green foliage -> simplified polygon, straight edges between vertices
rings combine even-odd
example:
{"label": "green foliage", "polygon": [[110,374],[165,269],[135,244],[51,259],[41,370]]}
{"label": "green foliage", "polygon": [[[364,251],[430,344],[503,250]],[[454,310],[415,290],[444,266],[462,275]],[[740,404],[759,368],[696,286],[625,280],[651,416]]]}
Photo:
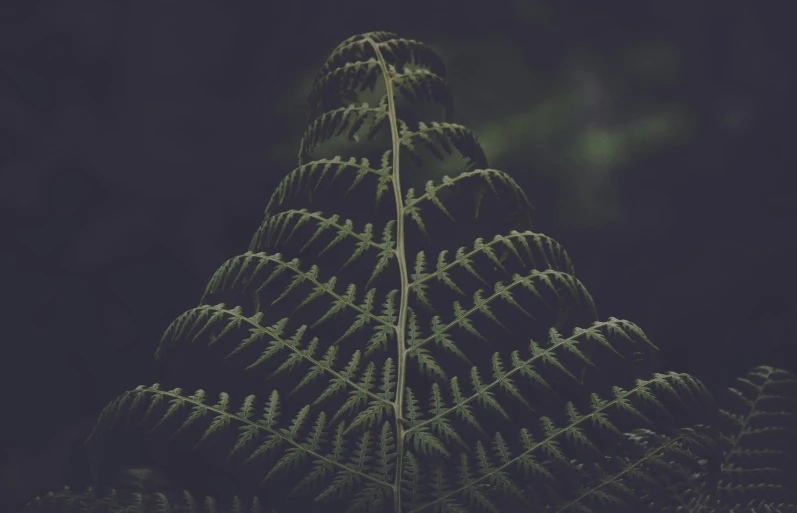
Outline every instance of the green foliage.
{"label": "green foliage", "polygon": [[[658,483],[665,486],[666,493],[653,497],[658,511],[667,512],[687,511],[691,513],[790,512],[797,511],[797,476],[794,457],[797,451],[797,377],[786,371],[766,366],[753,368],[745,377],[738,378],[736,388],[729,388],[727,408],[722,410],[716,455],[699,461],[697,465],[684,466],[679,473],[662,476]],[[639,431],[631,435],[644,448],[652,437],[662,438],[651,432]]]}
{"label": "green foliage", "polygon": [[[655,348],[636,324],[611,317],[599,321],[592,298],[576,276],[568,254],[556,241],[531,229],[531,205],[516,183],[504,172],[490,168],[474,134],[451,121],[452,105],[442,62],[426,45],[379,31],[353,37],[338,45],[321,69],[309,97],[309,124],[300,144],[298,166],[276,187],[248,251],[227,261],[213,275],[198,306],[179,316],[167,329],[156,354],[167,367],[195,369],[204,387],[193,392],[140,385],[105,408],[94,434],[99,437],[132,422],[192,443],[197,451],[212,446],[226,467],[257,478],[257,494],[276,510],[372,512],[659,511],[685,469],[700,468],[700,458],[717,454],[707,424],[718,419],[712,398],[700,382],[685,374],[651,372],[644,367]],[[152,506],[167,511],[168,502]]]}
{"label": "green foliage", "polygon": [[731,398],[728,409],[721,412],[724,420],[720,440],[723,447],[723,456],[716,486],[708,491],[717,506],[713,511],[734,511],[744,507],[757,510],[786,511],[797,511],[797,429],[797,377],[786,371],[761,365],[750,371],[747,376],[737,379],[737,386],[729,390]]}

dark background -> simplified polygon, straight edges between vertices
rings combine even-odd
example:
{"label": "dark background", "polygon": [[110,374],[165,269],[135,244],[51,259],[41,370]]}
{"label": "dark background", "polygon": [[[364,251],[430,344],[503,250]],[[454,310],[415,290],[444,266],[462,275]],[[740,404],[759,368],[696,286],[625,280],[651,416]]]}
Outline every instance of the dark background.
{"label": "dark background", "polygon": [[[757,363],[797,370],[797,326],[794,173],[797,156],[794,125],[795,34],[789,2],[492,0],[472,3],[444,0],[286,2],[41,1],[3,2],[0,12],[0,290],[1,353],[0,493],[24,494],[61,481],[58,451],[112,398],[133,386],[158,382],[160,372],[152,353],[170,320],[196,304],[212,272],[228,257],[245,251],[275,183],[293,167],[305,122],[303,101],[318,67],[340,40],[357,33],[385,29],[432,44],[447,64],[458,122],[476,131],[493,166],[516,177],[536,206],[535,228],[558,239],[568,250],[601,315],[630,319],[642,326],[662,351],[662,369],[692,372],[716,392]],[[37,458],[54,469],[47,477],[34,467],[27,478],[18,463]]]}

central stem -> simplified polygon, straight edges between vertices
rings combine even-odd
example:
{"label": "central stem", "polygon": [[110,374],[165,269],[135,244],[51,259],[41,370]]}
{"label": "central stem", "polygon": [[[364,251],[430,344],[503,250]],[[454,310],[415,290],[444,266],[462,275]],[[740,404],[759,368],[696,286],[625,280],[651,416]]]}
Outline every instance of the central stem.
{"label": "central stem", "polygon": [[400,294],[399,313],[396,327],[397,355],[397,370],[396,395],[393,404],[396,439],[396,460],[393,493],[394,513],[402,513],[401,483],[403,468],[405,432],[403,422],[403,411],[407,355],[406,346],[406,321],[408,309],[409,289],[408,271],[405,251],[404,230],[404,206],[401,194],[399,164],[400,145],[391,73],[376,42],[368,37],[368,42],[372,45],[384,78],[392,145],[392,183],[396,206],[397,240],[395,249],[400,278]]}

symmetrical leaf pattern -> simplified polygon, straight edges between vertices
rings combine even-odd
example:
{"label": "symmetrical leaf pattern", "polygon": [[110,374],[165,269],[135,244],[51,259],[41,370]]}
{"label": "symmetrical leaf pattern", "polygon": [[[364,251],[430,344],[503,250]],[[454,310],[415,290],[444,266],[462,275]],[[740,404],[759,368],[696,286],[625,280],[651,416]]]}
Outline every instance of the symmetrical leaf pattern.
{"label": "symmetrical leaf pattern", "polygon": [[724,421],[720,439],[724,455],[717,484],[716,504],[734,504],[726,511],[742,511],[741,504],[750,509],[778,511],[797,511],[797,423],[797,376],[787,371],[766,366],[760,366],[753,369],[744,377],[738,378],[736,387],[728,389],[732,400],[727,408],[721,411]]}
{"label": "symmetrical leaf pattern", "polygon": [[[685,419],[714,412],[711,396],[697,380],[683,373],[651,373],[641,365],[655,348],[636,324],[612,317],[601,320],[565,249],[552,238],[532,230],[530,201],[509,174],[490,168],[474,133],[452,121],[453,107],[441,61],[426,44],[378,31],[353,37],[340,44],[322,66],[309,97],[309,125],[300,141],[298,166],[284,177],[272,195],[248,251],[225,261],[212,277],[198,306],[179,316],[167,329],[157,353],[168,369],[201,368],[202,388],[192,392],[144,385],[121,396],[104,411],[97,433],[124,419],[168,430],[175,438],[224,447],[227,464],[256,468],[269,506],[284,511],[414,512],[527,511],[655,511],[636,490],[672,466],[664,455],[679,451],[689,460],[704,440]],[[662,433],[643,447],[625,434],[642,427]]]}

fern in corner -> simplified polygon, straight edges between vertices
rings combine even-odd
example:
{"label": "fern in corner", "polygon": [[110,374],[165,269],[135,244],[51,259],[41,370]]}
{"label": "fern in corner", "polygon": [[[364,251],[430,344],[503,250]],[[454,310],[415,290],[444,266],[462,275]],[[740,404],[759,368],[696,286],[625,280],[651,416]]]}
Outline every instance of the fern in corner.
{"label": "fern in corner", "polygon": [[[738,378],[736,387],[730,388],[722,404],[721,417],[715,437],[717,443],[704,440],[701,450],[711,447],[711,454],[697,460],[691,457],[683,458],[683,454],[690,449],[681,442],[676,442],[678,462],[669,466],[674,472],[661,473],[653,487],[647,490],[637,489],[656,512],[668,513],[778,513],[797,512],[797,469],[795,457],[797,451],[797,377],[787,371],[766,366],[758,366],[749,371],[746,376]],[[638,445],[640,451],[647,450],[652,442],[660,443],[668,437],[642,428],[626,435]]]}
{"label": "fern in corner", "polygon": [[[380,31],[348,38],[335,49],[320,70],[309,96],[309,124],[301,140],[297,165],[276,187],[248,251],[223,263],[210,280],[200,304],[181,315],[167,329],[157,353],[174,383],[196,391],[150,385],[125,393],[103,411],[96,435],[131,421],[191,442],[230,472],[256,478],[253,490],[240,486],[278,511],[424,512],[517,511],[656,511],[651,494],[662,473],[679,473],[679,460],[696,460],[706,444],[694,422],[716,412],[707,390],[689,375],[651,372],[645,365],[655,348],[636,324],[611,317],[601,321],[563,246],[531,228],[532,204],[510,175],[490,167],[473,133],[452,121],[453,107],[440,58],[425,44]],[[640,428],[656,431],[643,448],[626,434]]]}
{"label": "fern in corner", "polygon": [[727,409],[721,410],[723,421],[720,440],[724,456],[721,464],[715,492],[711,494],[717,504],[745,504],[751,508],[797,512],[797,415],[797,376],[787,371],[766,366],[753,368],[745,377],[737,378],[737,387],[729,389],[730,400]]}

